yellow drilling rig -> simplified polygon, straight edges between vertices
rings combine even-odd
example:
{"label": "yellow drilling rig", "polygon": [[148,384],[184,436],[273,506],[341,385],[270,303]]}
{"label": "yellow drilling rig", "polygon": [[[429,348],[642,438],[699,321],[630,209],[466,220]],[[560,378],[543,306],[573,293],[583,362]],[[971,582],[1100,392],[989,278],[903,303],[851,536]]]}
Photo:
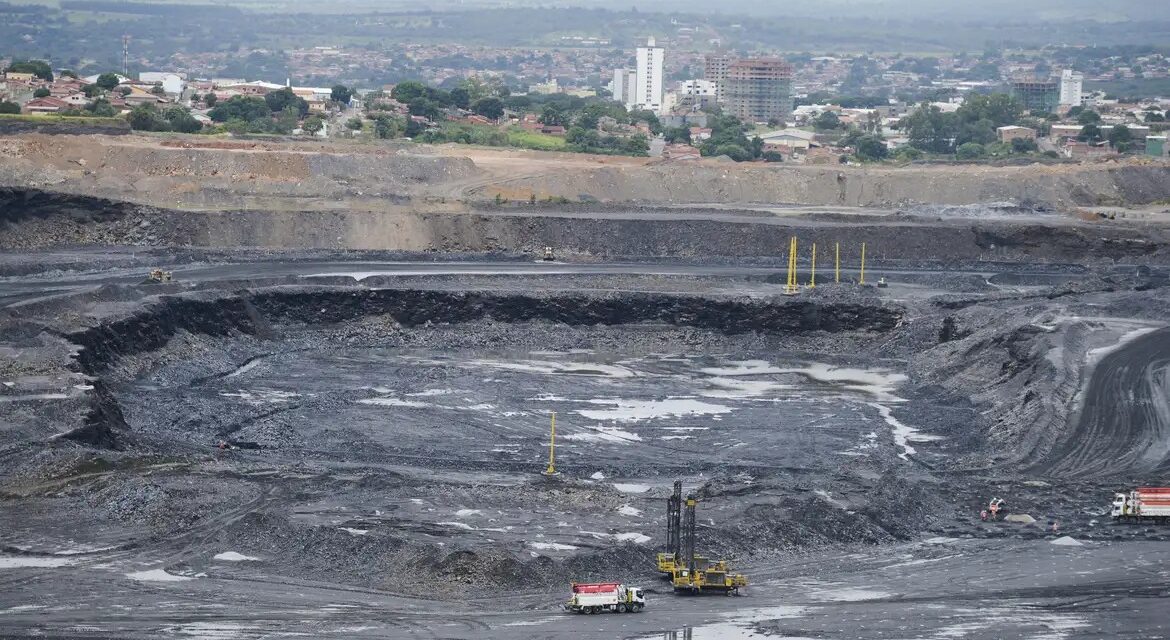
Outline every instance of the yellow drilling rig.
{"label": "yellow drilling rig", "polygon": [[695,513],[698,500],[694,495],[688,495],[684,502],[682,498],[682,481],[675,481],[672,496],[668,499],[667,522],[667,551],[657,554],[658,570],[671,581],[674,591],[681,594],[721,593],[729,595],[738,593],[740,588],[748,586],[746,576],[730,572],[726,561],[710,561],[706,557],[695,554]]}

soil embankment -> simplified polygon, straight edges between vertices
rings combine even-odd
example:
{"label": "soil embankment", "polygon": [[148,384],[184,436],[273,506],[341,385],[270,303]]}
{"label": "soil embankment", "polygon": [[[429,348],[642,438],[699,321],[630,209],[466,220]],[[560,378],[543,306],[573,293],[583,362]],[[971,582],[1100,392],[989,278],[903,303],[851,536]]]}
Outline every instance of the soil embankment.
{"label": "soil embankment", "polygon": [[289,210],[392,210],[397,206],[449,210],[498,199],[651,204],[795,204],[850,207],[895,207],[919,204],[959,205],[1003,201],[1065,209],[1081,206],[1147,204],[1170,199],[1170,164],[1133,164],[1033,165],[1018,167],[955,166],[860,167],[742,164],[709,160],[678,162],[453,146],[433,147],[395,143],[219,140],[202,137],[82,136],[25,134],[0,138],[0,187],[49,187],[58,191],[178,208]]}
{"label": "soil embankment", "polygon": [[1086,258],[1132,262],[1160,261],[1170,250],[1170,239],[1163,227],[1117,221],[1075,222],[1059,216],[1012,218],[930,220],[908,216],[839,216],[829,220],[721,211],[681,211],[656,209],[611,211],[579,205],[556,209],[513,207],[467,213],[404,211],[271,211],[261,210],[187,211],[37,190],[0,189],[0,224],[4,229],[0,249],[42,248],[67,245],[112,245],[384,250],[439,252],[495,252],[541,254],[544,247],[553,247],[558,256],[591,259],[663,257],[704,258],[735,257],[772,257],[785,254],[791,236],[828,248],[841,242],[844,258],[866,241],[871,259],[1067,261],[1076,262]]}

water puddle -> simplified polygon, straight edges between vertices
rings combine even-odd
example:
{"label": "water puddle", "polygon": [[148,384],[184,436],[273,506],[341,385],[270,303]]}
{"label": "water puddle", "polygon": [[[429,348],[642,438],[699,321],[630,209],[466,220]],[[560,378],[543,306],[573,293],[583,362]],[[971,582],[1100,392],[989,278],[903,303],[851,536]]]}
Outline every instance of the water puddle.
{"label": "water puddle", "polygon": [[245,555],[232,551],[217,553],[212,560],[231,562],[261,561],[261,558]]}
{"label": "water puddle", "polygon": [[67,566],[75,562],[68,558],[44,557],[4,556],[0,556],[0,569],[27,568],[46,568]]}
{"label": "water puddle", "polygon": [[589,403],[595,405],[610,405],[613,409],[580,409],[574,412],[592,420],[630,422],[660,418],[723,414],[731,412],[733,408],[723,405],[704,402],[698,400],[681,398],[669,398],[661,400],[591,399]]}

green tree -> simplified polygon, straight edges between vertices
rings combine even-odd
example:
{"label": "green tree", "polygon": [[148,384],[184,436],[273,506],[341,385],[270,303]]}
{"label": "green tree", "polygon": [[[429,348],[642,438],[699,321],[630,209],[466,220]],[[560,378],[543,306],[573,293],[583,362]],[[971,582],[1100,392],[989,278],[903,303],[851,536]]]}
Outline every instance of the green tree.
{"label": "green tree", "polygon": [[44,87],[40,87],[35,90],[33,94],[33,98],[39,98],[48,97],[52,94],[49,89]]}
{"label": "green tree", "polygon": [[341,84],[337,84],[332,87],[331,92],[331,100],[336,103],[344,104],[348,104],[353,96],[353,91],[349,88]]}
{"label": "green tree", "polygon": [[910,145],[906,145],[899,148],[894,154],[894,159],[901,162],[912,162],[921,159],[923,155],[922,151]]}
{"label": "green tree", "polygon": [[375,137],[382,139],[392,139],[398,136],[400,129],[399,119],[388,115],[377,115],[374,120],[374,129]]}
{"label": "green tree", "polygon": [[97,86],[108,91],[113,89],[119,85],[120,81],[118,75],[111,72],[103,73],[98,76],[95,82]]}
{"label": "green tree", "polygon": [[168,121],[162,118],[153,104],[142,104],[135,107],[125,116],[132,129],[142,131],[166,131],[170,130],[170,125]]}
{"label": "green tree", "polygon": [[400,103],[407,104],[417,98],[426,96],[428,87],[421,82],[415,81],[406,81],[396,84],[391,92],[391,98]]}
{"label": "green tree", "polygon": [[84,95],[89,98],[94,98],[106,93],[103,89],[95,84],[84,84],[81,89]]}
{"label": "green tree", "polygon": [[548,104],[544,106],[541,114],[538,119],[539,122],[547,126],[565,126],[568,121],[568,117],[562,109],[562,108],[555,104]]}
{"label": "green tree", "polygon": [[645,135],[641,133],[637,133],[627,138],[623,146],[623,150],[630,155],[641,156],[646,156],[649,152],[649,141]]}
{"label": "green tree", "polygon": [[1077,138],[1082,141],[1090,143],[1094,143],[1100,141],[1102,138],[1102,132],[1098,125],[1090,123],[1083,126]]}
{"label": "green tree", "polygon": [[321,131],[324,127],[324,120],[320,117],[315,115],[306,118],[302,124],[301,129],[305,132],[311,135],[315,135]]}
{"label": "green tree", "polygon": [[211,119],[216,122],[227,122],[231,120],[239,120],[246,123],[271,118],[271,111],[266,101],[260,97],[236,95],[221,103],[215,105],[208,114]]}
{"label": "green tree", "polygon": [[171,130],[183,133],[194,133],[199,132],[202,128],[202,123],[195,119],[187,109],[180,106],[172,106],[163,112],[163,116],[170,125]]}
{"label": "green tree", "polygon": [[1144,115],[1144,121],[1147,123],[1158,123],[1165,122],[1165,116],[1161,112],[1155,111],[1147,111]]}
{"label": "green tree", "polygon": [[735,144],[724,144],[716,147],[712,155],[717,156],[726,156],[738,162],[744,162],[752,159],[753,157],[750,151],[741,145]]}
{"label": "green tree", "polygon": [[14,60],[5,70],[6,72],[23,73],[30,73],[37,77],[49,82],[54,80],[51,68],[49,64],[42,60]]}
{"label": "green tree", "polygon": [[21,108],[19,104],[9,101],[0,101],[0,114],[21,114]]}
{"label": "green tree", "polygon": [[689,127],[683,126],[678,127],[668,127],[663,131],[664,138],[667,143],[675,144],[679,143],[684,144],[691,144],[691,136]]}
{"label": "green tree", "polygon": [[1101,116],[1095,111],[1088,109],[1083,109],[1077,116],[1077,123],[1083,125],[1096,124],[1101,121]]}
{"label": "green tree", "polygon": [[284,135],[289,135],[296,129],[300,118],[304,115],[300,111],[295,103],[289,103],[279,112],[273,120],[262,121],[256,124],[267,124],[272,132],[278,133]]}
{"label": "green tree", "polygon": [[957,159],[962,160],[972,160],[982,158],[986,153],[984,145],[973,142],[967,142],[957,147],[955,153]]}
{"label": "green tree", "polygon": [[1133,138],[1131,130],[1125,124],[1118,124],[1111,129],[1108,136],[1108,141],[1112,147],[1121,151],[1127,150]]}
{"label": "green tree", "polygon": [[309,107],[307,101],[295,94],[288,86],[279,90],[271,91],[264,96],[264,100],[268,107],[272,113],[279,113],[284,111],[288,107],[293,107],[300,118],[308,114]]}
{"label": "green tree", "polygon": [[206,106],[210,109],[216,105],[218,99],[215,93],[209,92],[203,96],[203,101]]}
{"label": "green tree", "polygon": [[907,135],[910,145],[924,151],[939,153],[949,153],[953,148],[953,142],[957,132],[957,126],[956,119],[953,114],[945,114],[936,106],[923,103],[915,112],[902,119],[901,128]]}
{"label": "green tree", "polygon": [[361,118],[357,117],[350,117],[346,122],[346,127],[351,130],[358,131],[362,130],[363,126],[363,122]]}
{"label": "green tree", "polygon": [[440,116],[440,109],[438,104],[432,100],[419,96],[409,101],[408,106],[408,110],[411,115],[423,117],[433,121],[438,120]]}
{"label": "green tree", "polygon": [[1011,146],[1012,152],[1021,154],[1038,151],[1038,146],[1035,140],[1028,138],[1023,138],[1019,137],[1011,139]]}
{"label": "green tree", "polygon": [[471,98],[468,90],[462,87],[457,87],[449,92],[452,103],[455,107],[462,109],[468,109],[471,105]]}
{"label": "green tree", "polygon": [[505,111],[503,102],[498,98],[494,97],[480,98],[472,104],[472,110],[477,114],[490,119],[498,121],[503,116]]}
{"label": "green tree", "polygon": [[1009,95],[1001,93],[995,93],[987,95],[975,94],[967,96],[962,104],[956,112],[957,118],[962,122],[970,123],[984,121],[989,122],[993,130],[998,127],[1015,124],[1023,114],[1023,107],[1016,99]]}
{"label": "green tree", "polygon": [[834,130],[841,127],[841,120],[836,112],[827,110],[818,115],[813,121],[814,128],[821,130]]}
{"label": "green tree", "polygon": [[857,158],[863,161],[878,161],[887,157],[888,153],[888,148],[884,140],[881,136],[874,134],[866,134],[858,138],[855,148]]}
{"label": "green tree", "polygon": [[662,134],[663,128],[661,122],[655,113],[649,110],[641,110],[630,113],[631,123],[635,124],[639,122],[646,122],[649,127],[652,134],[657,135]]}

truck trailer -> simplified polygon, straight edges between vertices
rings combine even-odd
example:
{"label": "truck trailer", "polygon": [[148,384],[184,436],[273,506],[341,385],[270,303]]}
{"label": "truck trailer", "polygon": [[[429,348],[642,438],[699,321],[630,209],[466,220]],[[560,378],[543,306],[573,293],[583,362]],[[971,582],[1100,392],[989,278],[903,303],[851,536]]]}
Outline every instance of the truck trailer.
{"label": "truck trailer", "polygon": [[645,605],[645,594],[641,588],[629,586],[619,583],[572,583],[572,596],[565,606],[566,610],[576,613],[584,613],[593,614],[606,612],[621,613],[632,613],[641,611]]}
{"label": "truck trailer", "polygon": [[1170,522],[1170,488],[1142,487],[1125,493],[1117,493],[1112,504],[1111,517],[1118,522],[1156,522],[1163,523]]}

